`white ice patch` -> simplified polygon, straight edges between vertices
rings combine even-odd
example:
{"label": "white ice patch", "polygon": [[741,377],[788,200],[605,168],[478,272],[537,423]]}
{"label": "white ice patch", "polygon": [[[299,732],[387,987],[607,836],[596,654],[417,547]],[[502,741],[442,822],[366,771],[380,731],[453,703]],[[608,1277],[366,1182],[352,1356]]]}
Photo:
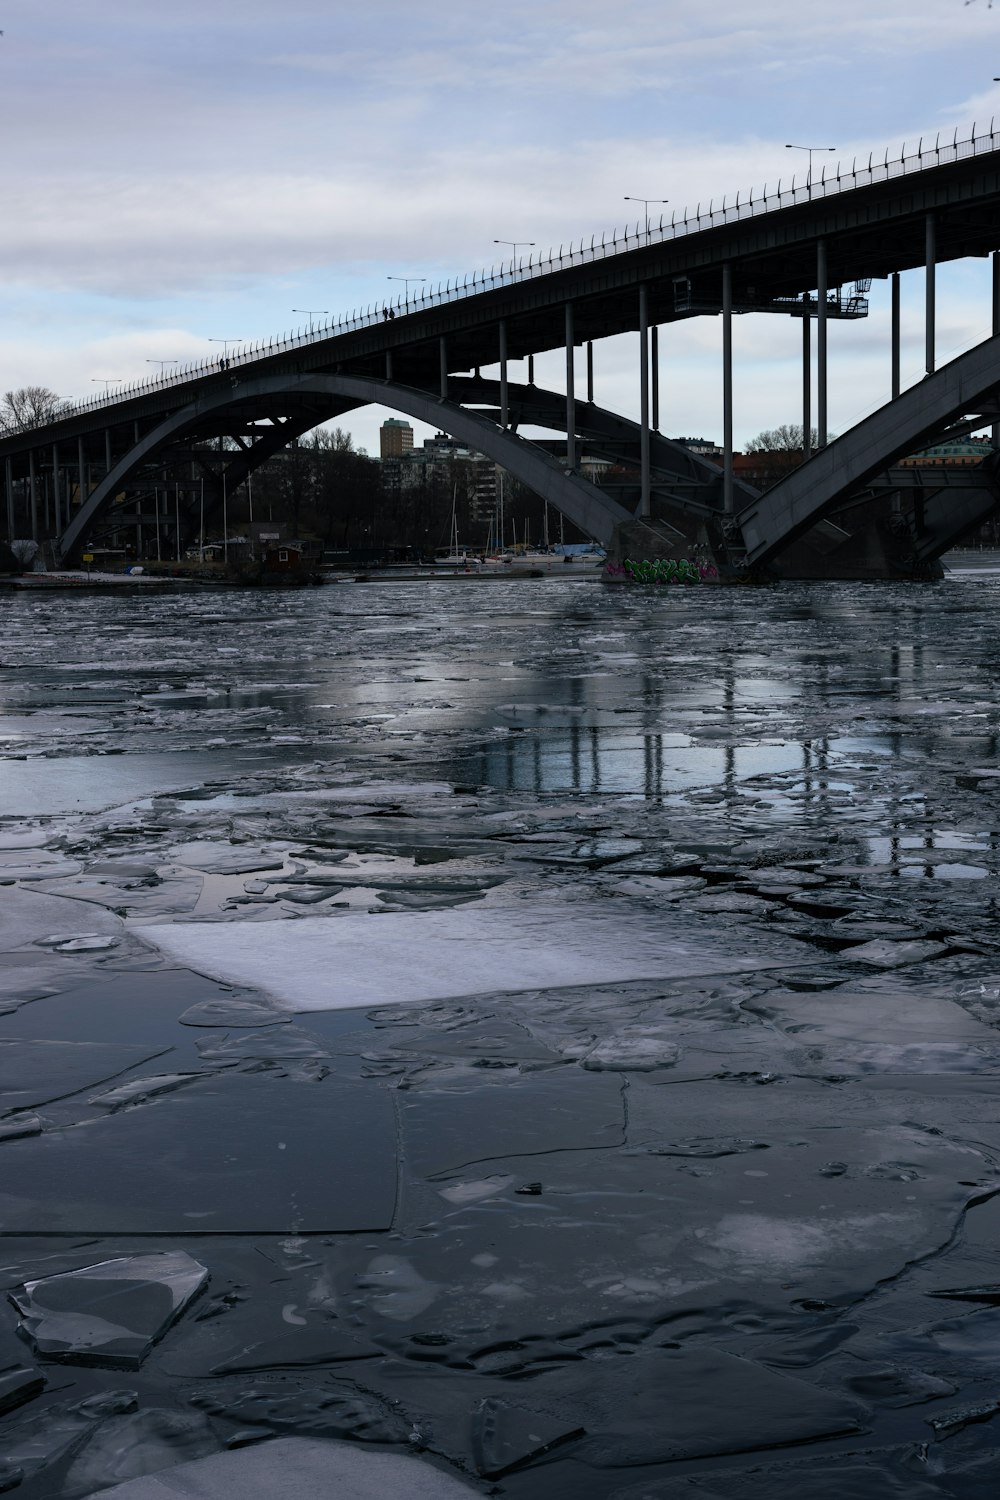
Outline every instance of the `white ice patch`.
{"label": "white ice patch", "polygon": [[923,1216],[916,1210],[909,1214],[883,1213],[810,1219],[781,1218],[757,1213],[733,1214],[724,1217],[713,1230],[698,1231],[698,1236],[718,1254],[727,1274],[736,1276],[775,1277],[813,1273],[850,1255],[871,1251],[885,1253],[915,1243],[923,1227]]}
{"label": "white ice patch", "polygon": [[179,962],[211,977],[261,989],[292,1010],[329,1010],[426,1001],[476,994],[755,970],[768,965],[766,956],[737,957],[715,942],[710,949],[669,939],[662,916],[624,911],[592,901],[417,913],[346,914],[336,918],[307,918],[256,923],[177,923],[157,926],[136,924],[143,937]]}

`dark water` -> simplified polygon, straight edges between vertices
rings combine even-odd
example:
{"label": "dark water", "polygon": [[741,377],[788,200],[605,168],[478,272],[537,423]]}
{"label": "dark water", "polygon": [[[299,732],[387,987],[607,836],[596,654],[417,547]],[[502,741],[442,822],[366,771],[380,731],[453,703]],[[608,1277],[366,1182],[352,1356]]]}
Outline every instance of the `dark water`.
{"label": "dark water", "polygon": [[234,593],[0,598],[0,1263],[6,1292],[0,1329],[0,1481],[28,1499],[84,1495],[126,1478],[275,1435],[331,1436],[416,1454],[478,1490],[528,1499],[992,1496],[1000,1453],[996,1368],[1000,1321],[1000,808],[1000,575],[985,571],[932,586],[801,585],[773,591],[616,590],[577,580],[343,586],[276,597]]}

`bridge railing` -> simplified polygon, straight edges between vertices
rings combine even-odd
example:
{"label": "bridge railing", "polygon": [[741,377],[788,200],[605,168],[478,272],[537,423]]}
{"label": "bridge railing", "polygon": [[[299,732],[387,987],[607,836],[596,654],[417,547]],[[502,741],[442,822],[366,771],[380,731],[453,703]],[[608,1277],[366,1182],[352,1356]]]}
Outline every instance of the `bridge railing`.
{"label": "bridge railing", "polygon": [[72,416],[106,408],[154,391],[162,391],[232,369],[244,369],[276,355],[304,348],[393,319],[459,301],[504,287],[528,283],[568,268],[602,260],[768,214],[995,151],[1000,147],[1000,135],[991,119],[989,130],[977,135],[975,123],[969,137],[959,140],[956,128],[951,141],[942,144],[939,134],[931,147],[921,138],[909,156],[904,142],[898,157],[868,155],[867,162],[853,158],[849,171],[839,161],[834,172],[823,168],[818,175],[783,187],[781,178],[773,190],[739,192],[730,201],[725,194],[717,207],[713,197],[705,209],[700,202],[693,213],[687,209],[655,224],[639,221],[634,225],[582,239],[543,254],[484,269],[412,295],[404,295],[277,337],[242,344],[223,360],[211,359],[189,362],[176,371],[118,387],[115,392],[68,404],[61,415]]}

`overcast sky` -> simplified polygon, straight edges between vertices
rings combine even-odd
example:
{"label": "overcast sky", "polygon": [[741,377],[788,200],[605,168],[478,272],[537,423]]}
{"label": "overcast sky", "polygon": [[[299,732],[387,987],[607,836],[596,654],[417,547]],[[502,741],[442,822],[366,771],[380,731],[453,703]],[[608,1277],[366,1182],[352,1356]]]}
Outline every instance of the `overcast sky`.
{"label": "overcast sky", "polygon": [[[1000,115],[1000,10],[978,0],[843,0],[834,8],[792,0],[510,0],[489,7],[456,0],[169,0],[0,0],[0,99],[4,210],[0,226],[0,390],[41,383],[70,398],[96,393],[95,380],[144,378],[154,360],[207,355],[211,338],[264,338],[306,321],[293,307],[346,311],[385,299],[390,274],[444,279],[492,262],[497,238],[555,245],[622,225],[631,209],[623,195],[669,198],[672,209],[804,173],[805,155],[783,149],[788,141],[839,148],[829,162],[979,126]],[[738,318],[735,441],[800,416],[799,324],[772,317]],[[671,434],[721,436],[720,319],[670,326],[662,334],[662,427]],[[888,397],[888,285],[875,283],[869,323],[832,325],[830,428],[841,429]],[[988,265],[980,260],[941,269],[938,282],[939,360],[989,335]],[[597,347],[596,398],[634,416],[638,377],[634,335]],[[922,365],[921,277],[904,276],[904,374],[916,380]],[[346,418],[358,442],[376,452],[381,411]],[[560,358],[538,361],[537,377],[558,385]]]}

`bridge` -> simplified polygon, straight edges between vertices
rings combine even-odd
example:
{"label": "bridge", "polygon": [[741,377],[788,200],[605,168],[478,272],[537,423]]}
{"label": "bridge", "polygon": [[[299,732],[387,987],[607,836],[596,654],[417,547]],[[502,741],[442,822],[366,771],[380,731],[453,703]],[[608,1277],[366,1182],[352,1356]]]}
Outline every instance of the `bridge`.
{"label": "bridge", "polygon": [[[179,548],[195,540],[204,521],[224,520],[227,501],[261,463],[310,429],[372,402],[442,429],[495,460],[587,533],[624,555],[677,555],[702,548],[727,572],[749,569],[787,576],[887,576],[919,573],[997,504],[1000,371],[1000,132],[990,131],[876,158],[664,219],[504,265],[285,337],[238,346],[221,361],[203,362],[71,407],[55,420],[0,439],[7,536],[48,538],[55,559],[69,564],[112,527],[149,525],[165,490],[172,500],[162,522]],[[763,495],[738,479],[733,462],[733,318],[754,313],[797,319],[802,327],[802,428],[819,436],[800,467]],[[672,323],[705,315],[722,318],[723,461],[713,464],[661,431],[659,334]],[[885,405],[835,441],[827,441],[829,321],[864,319],[871,282],[890,280],[891,328]],[[937,368],[935,268],[964,257],[992,257],[992,338]],[[595,354],[603,339],[635,333],[641,403],[636,421],[600,406]],[[900,273],[916,268],[925,274],[925,379],[907,391],[900,384]],[[984,463],[967,473],[899,466],[897,460],[930,444],[991,425],[995,439]],[[534,357],[557,348],[565,357],[565,388],[551,391],[535,384]],[[615,488],[590,482],[580,464],[585,454],[610,460],[619,479]]]}

